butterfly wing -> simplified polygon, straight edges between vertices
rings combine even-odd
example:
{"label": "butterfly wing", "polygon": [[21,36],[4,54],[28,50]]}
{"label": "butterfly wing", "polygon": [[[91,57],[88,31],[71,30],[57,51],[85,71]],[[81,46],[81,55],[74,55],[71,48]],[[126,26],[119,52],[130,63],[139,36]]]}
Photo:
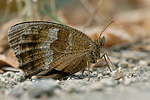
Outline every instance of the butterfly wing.
{"label": "butterfly wing", "polygon": [[46,75],[51,75],[54,77],[52,78],[57,78],[59,75],[59,78],[63,77],[63,76],[72,74],[85,68],[86,66],[87,58],[86,56],[90,48],[89,45],[94,43],[93,42],[88,36],[81,32],[73,28],[59,24],[50,22],[38,21],[34,21],[32,22],[26,22],[14,25],[10,30],[9,33],[9,41],[11,46],[14,50],[15,54],[18,59],[20,65],[18,66],[24,71],[26,76],[29,77],[33,75],[35,75],[39,73],[42,73]]}

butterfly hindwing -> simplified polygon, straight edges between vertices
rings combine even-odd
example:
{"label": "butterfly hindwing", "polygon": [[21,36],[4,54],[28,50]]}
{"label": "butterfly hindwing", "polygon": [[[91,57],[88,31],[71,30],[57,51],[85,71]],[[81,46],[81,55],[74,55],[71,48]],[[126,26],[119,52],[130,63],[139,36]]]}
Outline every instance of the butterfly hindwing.
{"label": "butterfly hindwing", "polygon": [[36,21],[32,22],[28,22],[22,23],[15,25],[10,29],[9,36],[9,41],[12,48],[13,48],[17,58],[18,58],[20,64],[20,68],[24,71],[26,76],[30,76],[35,75],[43,71],[47,70],[51,71],[54,69],[56,73],[54,74],[59,77],[59,74],[66,73],[72,74],[78,71],[80,71],[80,66],[81,66],[83,70],[83,65],[85,69],[86,65],[86,60],[87,62],[86,55],[90,47],[89,48],[89,44],[94,42],[88,37],[88,36],[81,32],[73,28],[59,24],[55,23],[40,21]]}

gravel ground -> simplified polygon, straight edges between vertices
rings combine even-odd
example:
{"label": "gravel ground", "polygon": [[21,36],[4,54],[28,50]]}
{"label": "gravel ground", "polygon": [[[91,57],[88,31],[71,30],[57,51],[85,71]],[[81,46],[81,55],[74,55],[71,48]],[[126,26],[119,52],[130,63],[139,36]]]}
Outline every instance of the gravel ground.
{"label": "gravel ground", "polygon": [[111,72],[109,71],[107,67],[96,67],[92,68],[90,81],[86,81],[88,80],[87,71],[85,71],[83,75],[79,72],[72,76],[64,80],[42,79],[36,79],[36,77],[33,77],[24,81],[24,78],[22,72],[7,72],[5,73],[0,75],[0,96],[1,100],[59,100],[57,99],[66,100],[93,100],[91,99],[98,100],[135,100],[141,100],[141,99],[145,100],[149,100],[150,96],[150,56],[150,52],[146,50],[144,45],[149,45],[150,41],[142,40],[144,41],[137,42],[133,44],[126,45],[122,47],[115,47],[111,48],[108,52],[109,56],[113,63],[118,69]]}

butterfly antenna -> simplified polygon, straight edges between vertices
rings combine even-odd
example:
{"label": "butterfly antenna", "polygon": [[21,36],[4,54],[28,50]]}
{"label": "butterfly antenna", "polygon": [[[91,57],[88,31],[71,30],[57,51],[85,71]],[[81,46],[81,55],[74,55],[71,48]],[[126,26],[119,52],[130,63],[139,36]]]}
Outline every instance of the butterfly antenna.
{"label": "butterfly antenna", "polygon": [[99,36],[99,39],[103,33],[107,28],[109,26],[114,22],[116,21],[111,21],[113,17],[111,17],[106,23],[103,28]]}

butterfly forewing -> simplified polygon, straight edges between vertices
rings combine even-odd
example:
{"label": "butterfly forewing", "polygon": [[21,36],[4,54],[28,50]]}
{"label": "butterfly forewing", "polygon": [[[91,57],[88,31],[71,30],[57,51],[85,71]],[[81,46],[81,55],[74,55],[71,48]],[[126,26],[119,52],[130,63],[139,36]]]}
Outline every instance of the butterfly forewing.
{"label": "butterfly forewing", "polygon": [[73,28],[59,24],[50,22],[36,21],[32,22],[28,22],[17,24],[12,27],[9,32],[9,41],[12,48],[13,48],[17,58],[18,58],[20,64],[20,68],[24,70],[26,76],[31,76],[40,73],[44,72],[44,71],[50,75],[53,75],[49,72],[56,70],[53,76],[61,77],[61,74],[65,73],[72,74],[85,68],[87,60],[86,55],[88,53],[90,44],[93,44],[93,41],[88,36],[81,32]]}

